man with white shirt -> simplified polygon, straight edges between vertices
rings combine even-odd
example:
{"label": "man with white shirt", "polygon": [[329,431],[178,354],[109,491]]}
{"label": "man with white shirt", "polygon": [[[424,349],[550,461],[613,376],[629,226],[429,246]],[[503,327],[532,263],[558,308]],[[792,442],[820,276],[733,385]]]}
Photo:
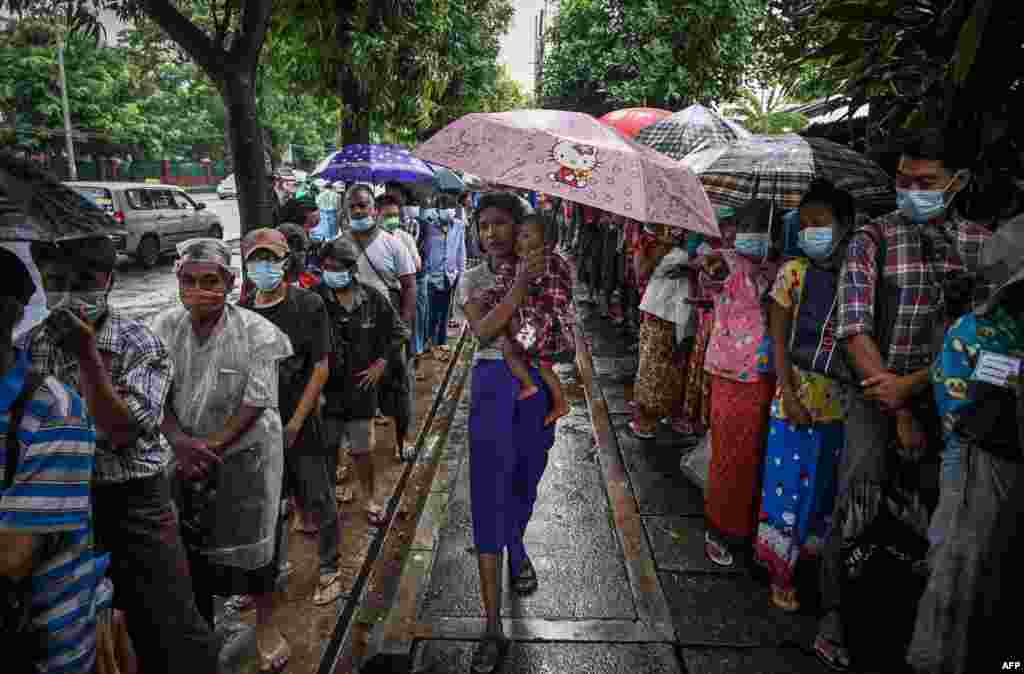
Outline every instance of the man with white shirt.
{"label": "man with white shirt", "polygon": [[[347,191],[344,204],[348,217],[351,234],[361,253],[358,262],[358,271],[362,282],[376,288],[387,297],[407,326],[415,326],[417,263],[404,242],[379,226],[379,216],[373,191],[368,185],[356,184]],[[407,349],[403,354],[392,359],[385,380],[381,382],[380,408],[384,416],[393,416],[396,424],[396,447],[399,457],[405,460],[411,459],[413,448],[405,446],[406,438],[412,422],[412,386]]]}

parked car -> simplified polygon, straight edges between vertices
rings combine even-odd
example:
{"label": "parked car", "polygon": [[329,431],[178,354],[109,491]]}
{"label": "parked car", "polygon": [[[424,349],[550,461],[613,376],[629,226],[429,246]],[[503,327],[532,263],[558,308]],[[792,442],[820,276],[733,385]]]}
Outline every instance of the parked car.
{"label": "parked car", "polygon": [[194,237],[223,238],[223,228],[218,216],[205,210],[206,204],[195,201],[180,188],[168,185],[153,184],[77,181],[66,184],[107,211],[124,229],[121,242],[115,239],[119,253],[133,257],[145,267],[150,268],[156,265],[163,254],[174,252],[178,243]]}
{"label": "parked car", "polygon": [[237,189],[234,174],[230,174],[218,185],[217,190],[218,197],[222,200],[229,198],[237,198]]}

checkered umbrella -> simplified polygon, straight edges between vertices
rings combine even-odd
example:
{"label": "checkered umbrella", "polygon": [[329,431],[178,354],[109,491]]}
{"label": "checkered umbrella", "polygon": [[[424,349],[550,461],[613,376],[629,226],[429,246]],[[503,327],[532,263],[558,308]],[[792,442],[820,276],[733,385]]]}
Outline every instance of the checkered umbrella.
{"label": "checkered umbrella", "polygon": [[894,182],[882,168],[862,155],[844,146],[819,138],[786,134],[774,136],[756,136],[730,145],[705,166],[698,168],[699,177],[712,204],[716,206],[738,207],[753,199],[770,199],[783,208],[796,208],[813,180],[819,178],[830,181],[837,187],[851,193],[861,210],[872,212],[895,206]]}
{"label": "checkered umbrella", "polygon": [[692,153],[712,147],[727,145],[741,139],[749,138],[751,134],[740,125],[699,104],[695,104],[683,110],[643,128],[635,137],[636,141],[676,160],[680,160]]}

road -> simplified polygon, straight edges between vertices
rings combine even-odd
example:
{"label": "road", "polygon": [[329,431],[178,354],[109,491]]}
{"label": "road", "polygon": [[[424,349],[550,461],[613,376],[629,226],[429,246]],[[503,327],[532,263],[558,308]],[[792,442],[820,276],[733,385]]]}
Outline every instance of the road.
{"label": "road", "polygon": [[[118,263],[118,272],[110,303],[128,317],[147,318],[174,304],[178,298],[178,290],[174,275],[174,263],[172,257],[164,258],[154,269],[146,270],[131,258],[121,257]],[[224,234],[224,240],[232,244],[235,254],[232,265],[241,270],[237,242],[240,238],[241,226],[237,201],[233,199],[221,201],[215,194],[193,195],[195,200],[206,204],[208,210],[220,218]],[[237,288],[230,299],[237,299]]]}

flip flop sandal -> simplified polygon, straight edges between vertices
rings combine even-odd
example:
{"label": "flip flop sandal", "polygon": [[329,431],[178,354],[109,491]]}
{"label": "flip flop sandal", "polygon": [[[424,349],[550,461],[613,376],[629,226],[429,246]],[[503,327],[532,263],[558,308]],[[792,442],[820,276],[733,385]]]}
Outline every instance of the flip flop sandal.
{"label": "flip flop sandal", "polygon": [[251,595],[236,595],[225,601],[225,608],[238,612],[243,612],[251,609],[255,607],[255,597]]}
{"label": "flip flop sandal", "polygon": [[800,610],[800,604],[796,597],[796,593],[795,589],[785,589],[777,586],[772,586],[772,602],[775,607],[787,613],[794,613]]}
{"label": "flip flop sandal", "polygon": [[631,434],[636,438],[640,440],[651,440],[656,438],[656,433],[650,432],[643,432],[639,430],[634,421],[630,421],[627,426]]}
{"label": "flip flop sandal", "polygon": [[534,567],[528,557],[521,562],[518,575],[513,574],[511,580],[511,585],[516,594],[523,596],[531,594],[537,590],[538,586],[538,579]]}
{"label": "flip flop sandal", "polygon": [[339,467],[336,472],[336,484],[341,484],[346,481],[349,475],[349,469],[347,465]]}
{"label": "flip flop sandal", "polygon": [[507,641],[504,637],[492,636],[486,636],[479,644],[475,650],[473,656],[471,668],[474,674],[491,674],[497,669],[507,650]]}
{"label": "flip flop sandal", "polygon": [[413,445],[407,445],[398,451],[398,459],[402,462],[411,462],[415,460],[417,455],[417,448]]}
{"label": "flip flop sandal", "polygon": [[314,605],[321,606],[327,605],[335,602],[342,595],[340,581],[341,575],[340,571],[327,575],[321,576],[314,594],[313,599]]}
{"label": "flip flop sandal", "polygon": [[339,503],[346,504],[351,503],[355,497],[353,488],[349,486],[337,487],[335,493],[336,499]]}
{"label": "flip flop sandal", "polygon": [[269,656],[259,653],[260,663],[259,673],[268,673],[279,674],[287,668],[290,659],[291,651],[290,646],[286,640],[282,636],[281,645]]}
{"label": "flip flop sandal", "polygon": [[815,640],[813,648],[816,657],[823,665],[834,671],[841,672],[845,672],[850,671],[851,665],[849,656],[844,646],[837,642],[822,636],[818,636]]}
{"label": "flip flop sandal", "polygon": [[710,533],[706,532],[705,537],[705,553],[708,559],[719,567],[728,568],[734,566],[734,560],[732,554],[723,546],[712,539]]}
{"label": "flip flop sandal", "polygon": [[387,515],[383,510],[375,507],[367,510],[367,519],[372,526],[379,527],[384,527],[387,523]]}

